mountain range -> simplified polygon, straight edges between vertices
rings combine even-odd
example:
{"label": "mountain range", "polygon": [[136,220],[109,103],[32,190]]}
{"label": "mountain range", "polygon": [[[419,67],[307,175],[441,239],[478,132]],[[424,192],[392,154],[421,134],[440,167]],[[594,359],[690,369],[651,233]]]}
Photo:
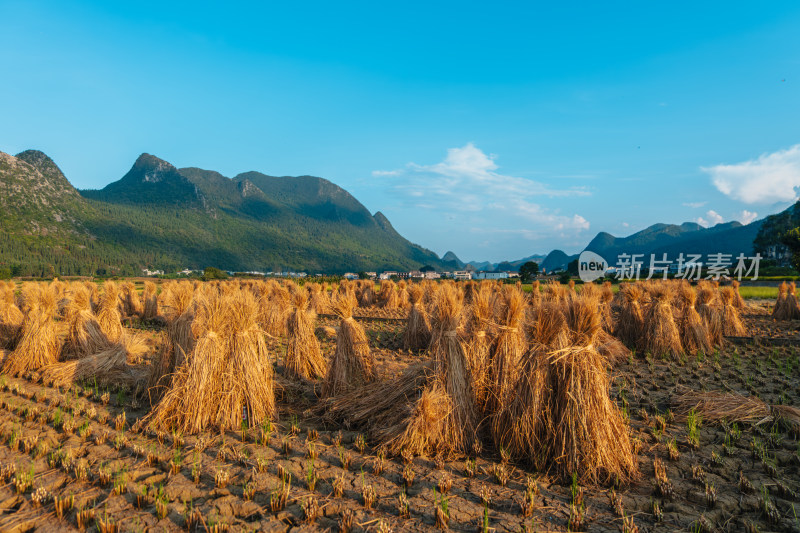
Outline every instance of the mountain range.
{"label": "mountain range", "polygon": [[229,178],[213,171],[196,168],[179,168],[150,154],[142,154],[123,177],[100,190],[76,190],[53,161],[42,152],[31,150],[12,156],[0,151],[0,266],[11,266],[19,275],[139,274],[144,267],[175,271],[181,268],[199,269],[210,266],[239,271],[296,271],[336,273],[352,270],[416,269],[424,265],[444,267],[437,254],[404,239],[380,211],[373,215],[347,191],[324,179],[310,176],[276,177],[252,171]]}
{"label": "mountain range", "polygon": [[[712,253],[730,254],[735,258],[740,252],[750,256],[754,249],[754,241],[758,235],[763,234],[762,226],[765,222],[774,219],[782,221],[787,217],[780,215],[773,216],[744,225],[736,221],[718,224],[710,228],[706,228],[694,222],[688,222],[678,225],[658,223],[627,237],[616,237],[606,232],[599,232],[584,249],[599,254],[612,266],[616,265],[619,254],[644,254],[643,261],[649,261],[650,254],[654,254],[659,260],[665,252],[668,259],[673,260],[681,253],[687,254],[692,253],[706,255]],[[518,260],[494,264],[473,262],[465,264],[479,265],[482,270],[502,269],[503,265],[512,265],[515,269],[528,260],[538,261],[541,269],[547,272],[565,269],[570,262],[578,258],[579,254],[570,255],[561,250],[555,249],[545,256],[537,255]],[[773,241],[776,239],[769,236],[762,239]],[[449,260],[459,260],[453,253]]]}
{"label": "mountain range", "polygon": [[[173,272],[182,268],[201,269],[210,266],[239,271],[297,271],[334,273],[365,270],[412,270],[427,265],[446,270],[516,270],[527,261],[537,261],[546,272],[563,269],[578,256],[559,250],[498,263],[473,261],[464,262],[450,250],[440,258],[433,252],[403,238],[380,211],[372,215],[356,198],[330,181],[313,176],[277,177],[251,171],[229,178],[217,172],[193,167],[179,168],[150,154],[142,154],[123,177],[99,190],[76,190],[47,154],[30,149],[14,156],[0,152],[0,270],[11,268],[17,275],[41,275],[140,274],[142,267]],[[786,229],[800,224],[800,203],[783,212],[745,225],[733,221],[706,228],[690,221],[679,225],[657,224],[623,238],[599,232],[584,249],[598,253],[614,266],[620,253],[675,257],[680,253],[746,253],[778,242]]]}

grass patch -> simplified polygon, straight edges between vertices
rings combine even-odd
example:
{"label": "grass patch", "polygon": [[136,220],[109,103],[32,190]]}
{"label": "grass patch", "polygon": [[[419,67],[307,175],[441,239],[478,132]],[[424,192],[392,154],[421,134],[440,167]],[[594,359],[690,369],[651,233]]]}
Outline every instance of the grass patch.
{"label": "grass patch", "polygon": [[776,299],[778,294],[778,287],[754,286],[739,286],[739,292],[744,299]]}

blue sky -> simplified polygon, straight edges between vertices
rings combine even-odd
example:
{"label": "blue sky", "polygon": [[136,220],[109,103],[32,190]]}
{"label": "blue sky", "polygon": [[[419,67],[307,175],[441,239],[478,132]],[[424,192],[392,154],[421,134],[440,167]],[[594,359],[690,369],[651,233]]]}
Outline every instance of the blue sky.
{"label": "blue sky", "polygon": [[800,6],[797,2],[572,2],[561,6],[540,2],[343,2],[221,3],[21,2],[0,0],[0,64],[0,150],[12,153],[35,147],[49,154],[78,188],[98,188],[123,176],[141,152],[150,152],[177,165],[215,169],[229,176],[252,169],[275,175],[311,174],[329,179],[353,193],[370,211],[383,211],[404,236],[441,254],[450,249],[465,261],[515,259],[557,248],[577,252],[600,230],[624,236],[654,223],[747,221],[778,211],[796,199],[800,176]]}

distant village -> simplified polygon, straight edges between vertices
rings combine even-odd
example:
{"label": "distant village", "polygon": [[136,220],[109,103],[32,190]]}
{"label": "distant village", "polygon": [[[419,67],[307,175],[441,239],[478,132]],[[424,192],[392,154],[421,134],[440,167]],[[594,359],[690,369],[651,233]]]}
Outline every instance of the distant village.
{"label": "distant village", "polygon": [[[518,272],[508,271],[477,271],[468,267],[467,269],[463,270],[437,272],[433,269],[427,270],[371,272],[363,272],[357,273],[351,272],[343,273],[342,278],[350,280],[362,279],[385,280],[428,280],[443,279],[466,280],[495,280],[519,277]],[[318,273],[311,275],[305,272],[284,271],[280,272],[263,272],[259,271],[239,272],[227,271],[228,276],[240,274],[255,276],[292,278],[325,277],[328,274]],[[165,272],[161,270],[142,269],[143,275],[147,277],[158,277],[165,276]],[[202,270],[183,269],[175,274],[188,277],[204,274]]]}

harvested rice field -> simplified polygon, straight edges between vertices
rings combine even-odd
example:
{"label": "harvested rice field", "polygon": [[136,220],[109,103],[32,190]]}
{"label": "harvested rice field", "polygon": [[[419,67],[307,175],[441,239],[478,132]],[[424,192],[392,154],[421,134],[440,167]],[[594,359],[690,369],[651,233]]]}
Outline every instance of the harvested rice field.
{"label": "harvested rice field", "polygon": [[332,285],[229,281],[204,283],[168,282],[161,285],[49,283],[0,286],[0,443],[0,531],[625,531],[800,531],[800,409],[800,311],[793,286],[782,285],[776,299],[739,299],[736,287],[658,282],[612,287],[547,284],[528,292],[497,283],[346,283]]}

